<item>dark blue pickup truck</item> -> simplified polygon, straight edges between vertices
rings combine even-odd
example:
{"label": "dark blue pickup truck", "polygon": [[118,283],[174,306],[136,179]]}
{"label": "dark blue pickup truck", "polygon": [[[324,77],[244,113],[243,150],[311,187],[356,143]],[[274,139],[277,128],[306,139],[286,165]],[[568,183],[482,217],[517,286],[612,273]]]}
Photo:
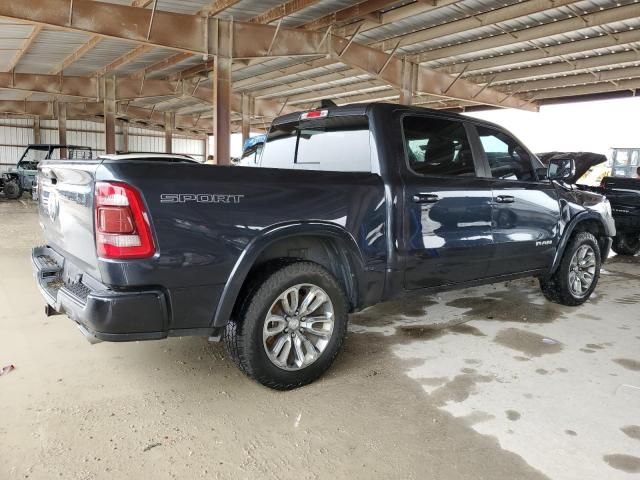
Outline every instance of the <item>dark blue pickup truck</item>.
{"label": "dark blue pickup truck", "polygon": [[113,157],[87,161],[41,162],[39,169],[39,214],[47,244],[33,249],[33,265],[49,314],[66,313],[91,340],[120,341],[160,339],[169,336],[199,335],[224,340],[233,359],[247,375],[272,388],[289,389],[311,382],[328,369],[340,349],[346,332],[348,313],[406,294],[421,294],[530,276],[539,277],[542,291],[549,300],[575,306],[587,301],[597,284],[601,263],[607,257],[615,229],[608,201],[600,195],[577,189],[564,182],[576,168],[572,159],[553,159],[547,168],[513,136],[501,127],[471,118],[426,109],[387,104],[370,104],[327,108],[279,117],[272,125],[257,168],[211,166],[153,156]]}

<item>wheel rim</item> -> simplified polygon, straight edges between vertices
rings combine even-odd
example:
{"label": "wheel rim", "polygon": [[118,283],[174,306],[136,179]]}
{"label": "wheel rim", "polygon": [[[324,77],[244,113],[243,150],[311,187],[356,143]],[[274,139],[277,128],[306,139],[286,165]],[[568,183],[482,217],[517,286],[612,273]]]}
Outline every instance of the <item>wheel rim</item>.
{"label": "wheel rim", "polygon": [[569,280],[569,287],[571,292],[574,296],[581,297],[585,296],[592,285],[595,277],[596,267],[596,257],[594,249],[588,245],[581,245],[574,254],[570,263]]}
{"label": "wheel rim", "polygon": [[263,344],[268,357],[273,364],[282,369],[291,371],[304,369],[316,361],[323,353],[332,337],[334,325],[334,312],[333,305],[328,294],[321,288],[312,284],[298,284],[287,289],[278,296],[269,309],[264,321],[263,334]]}

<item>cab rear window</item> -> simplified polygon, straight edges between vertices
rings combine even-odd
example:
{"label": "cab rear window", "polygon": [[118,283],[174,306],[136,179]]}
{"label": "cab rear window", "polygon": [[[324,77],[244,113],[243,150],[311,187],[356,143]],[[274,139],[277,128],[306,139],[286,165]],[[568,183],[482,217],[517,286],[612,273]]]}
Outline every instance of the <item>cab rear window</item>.
{"label": "cab rear window", "polygon": [[299,169],[327,171],[356,172],[371,172],[371,138],[367,118],[363,116],[351,117],[331,117],[273,126],[267,137],[259,165],[264,168]]}

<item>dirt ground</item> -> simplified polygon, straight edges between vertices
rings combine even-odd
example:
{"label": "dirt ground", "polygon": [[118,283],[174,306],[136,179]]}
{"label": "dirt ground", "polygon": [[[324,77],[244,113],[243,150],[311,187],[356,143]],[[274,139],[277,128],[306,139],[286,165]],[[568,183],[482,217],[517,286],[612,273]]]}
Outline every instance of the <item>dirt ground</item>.
{"label": "dirt ground", "polygon": [[249,380],[229,362],[222,346],[199,338],[177,338],[153,342],[90,345],[66,316],[45,317],[41,298],[31,274],[30,248],[41,240],[33,203],[0,201],[0,365],[15,364],[16,369],[0,378],[0,479],[214,478],[225,479],[497,479],[632,479],[640,470],[640,257],[610,259],[594,299],[580,308],[561,307],[544,301],[533,281],[525,280],[382,305],[353,316],[345,348],[330,372],[315,384],[290,392],[273,392]]}

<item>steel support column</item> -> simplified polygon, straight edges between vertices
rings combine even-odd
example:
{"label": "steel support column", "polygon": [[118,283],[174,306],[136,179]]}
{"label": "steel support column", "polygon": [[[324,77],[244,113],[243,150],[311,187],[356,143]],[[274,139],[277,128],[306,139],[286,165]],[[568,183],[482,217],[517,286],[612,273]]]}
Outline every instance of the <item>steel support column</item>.
{"label": "steel support column", "polygon": [[220,22],[218,25],[218,40],[219,50],[214,63],[213,82],[214,86],[213,90],[214,116],[215,122],[214,126],[215,142],[215,162],[220,165],[230,165],[230,159],[231,108],[232,70],[232,25],[228,22]]}
{"label": "steel support column", "polygon": [[251,119],[253,114],[253,109],[254,99],[250,95],[242,93],[242,123],[241,127],[243,144],[250,136]]}
{"label": "steel support column", "polygon": [[403,105],[412,105],[413,97],[415,91],[415,87],[417,78],[417,64],[403,60],[402,67],[401,83],[399,103]]}
{"label": "steel support column", "polygon": [[171,112],[165,112],[164,136],[165,142],[165,153],[173,153],[172,148],[172,143],[173,139],[172,135],[174,127],[175,119],[175,113]]}
{"label": "steel support column", "polygon": [[104,120],[105,150],[107,154],[116,154],[116,131],[115,127],[116,115],[116,83],[115,78],[112,77],[103,79],[104,99]]}
{"label": "steel support column", "polygon": [[122,120],[120,124],[121,128],[122,136],[122,149],[125,153],[129,151],[129,122],[127,121]]}
{"label": "steel support column", "polygon": [[[67,116],[67,107],[65,103],[58,103],[58,123],[59,145],[67,145],[67,130],[66,126]],[[60,151],[60,158],[66,158],[68,153],[66,148],[62,148]]]}
{"label": "steel support column", "polygon": [[40,115],[37,115],[33,117],[33,143],[37,144],[41,143]]}

